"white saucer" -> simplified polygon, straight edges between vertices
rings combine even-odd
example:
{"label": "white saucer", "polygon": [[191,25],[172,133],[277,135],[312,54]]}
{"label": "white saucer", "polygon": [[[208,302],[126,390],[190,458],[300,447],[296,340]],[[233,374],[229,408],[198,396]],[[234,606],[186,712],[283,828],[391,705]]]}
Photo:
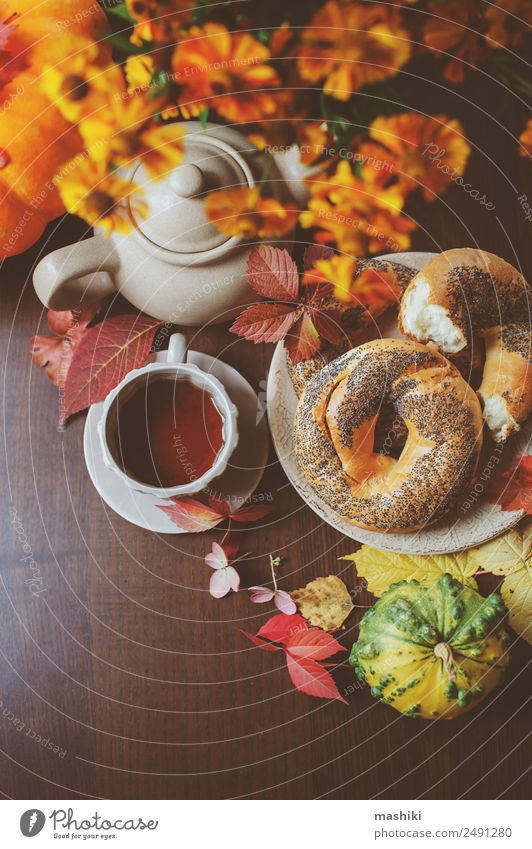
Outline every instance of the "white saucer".
{"label": "white saucer", "polygon": [[[288,478],[301,497],[316,514],[347,537],[374,547],[400,553],[425,555],[449,553],[473,547],[497,536],[511,528],[525,515],[525,511],[502,511],[500,506],[491,504],[480,494],[465,492],[462,505],[442,521],[425,529],[408,534],[378,533],[360,529],[346,522],[325,503],[302,476],[295,459],[293,426],[297,399],[287,367],[284,345],[281,341],[276,347],[268,376],[267,393],[267,411],[272,438],[280,462]],[[509,442],[502,453],[503,457],[516,459],[528,454],[532,432],[532,421],[530,417],[522,431]],[[380,337],[402,337],[397,328],[395,310],[390,310],[379,319],[372,335],[366,335],[363,341]],[[381,258],[393,260],[419,270],[434,254],[428,253],[396,253]],[[479,475],[489,462],[490,454],[499,455],[494,443],[489,442],[483,452],[479,466]]]}
{"label": "white saucer", "polygon": [[[252,494],[260,482],[267,461],[268,449],[268,434],[266,417],[260,414],[259,400],[252,387],[237,370],[218,359],[198,352],[189,351],[186,361],[217,377],[222,383],[239,412],[238,420],[239,442],[224,474],[210,484],[212,489],[235,509],[241,506]],[[96,489],[107,505],[123,518],[144,529],[163,534],[179,534],[184,532],[171,521],[164,511],[156,507],[170,501],[131,489],[121,481],[117,475],[104,464],[97,428],[102,412],[103,403],[98,403],[89,408],[84,431],[84,455],[90,477]]]}

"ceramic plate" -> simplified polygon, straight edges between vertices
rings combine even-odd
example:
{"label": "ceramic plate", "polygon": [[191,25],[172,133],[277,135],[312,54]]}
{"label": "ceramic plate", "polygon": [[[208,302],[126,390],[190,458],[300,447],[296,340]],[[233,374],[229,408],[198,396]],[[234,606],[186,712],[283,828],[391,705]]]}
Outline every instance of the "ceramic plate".
{"label": "ceramic plate", "polygon": [[[239,442],[224,474],[212,482],[211,486],[217,497],[225,499],[235,509],[241,506],[252,494],[260,482],[266,464],[268,452],[268,436],[266,418],[260,414],[259,401],[252,387],[238,371],[220,360],[198,352],[188,352],[186,361],[217,377],[225,387],[231,399],[238,409]],[[157,533],[170,534],[184,533],[155,505],[167,503],[165,499],[131,489],[121,481],[115,473],[104,464],[97,427],[102,411],[103,403],[92,405],[87,416],[84,433],[84,451],[86,463],[92,482],[107,505],[122,517],[140,527]]]}
{"label": "ceramic plate", "polygon": [[[301,475],[295,459],[293,424],[297,399],[287,367],[283,342],[276,347],[269,373],[267,391],[267,411],[273,442],[281,464],[289,480],[302,498],[318,516],[346,536],[375,547],[402,553],[430,555],[454,552],[480,544],[501,534],[517,523],[524,516],[524,511],[505,512],[497,505],[489,504],[483,495],[473,491],[465,492],[463,501],[454,512],[440,522],[425,529],[408,534],[377,533],[360,529],[346,522],[325,503]],[[529,417],[527,424],[502,452],[488,439],[479,466],[479,476],[490,462],[491,457],[516,460],[519,456],[528,455],[532,430],[532,422]],[[395,310],[391,310],[379,319],[373,337],[400,337],[396,322]],[[434,255],[432,253],[411,253],[391,254],[381,258],[395,260],[418,270]]]}

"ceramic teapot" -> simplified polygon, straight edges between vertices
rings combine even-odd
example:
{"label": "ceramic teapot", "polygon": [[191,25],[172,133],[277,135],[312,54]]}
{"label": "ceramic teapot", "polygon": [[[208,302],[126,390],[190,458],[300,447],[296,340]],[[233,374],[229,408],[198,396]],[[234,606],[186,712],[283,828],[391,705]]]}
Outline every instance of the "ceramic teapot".
{"label": "ceramic teapot", "polygon": [[[253,187],[264,172],[264,157],[247,139],[234,129],[211,124],[204,127],[198,122],[185,122],[183,162],[163,179],[152,181],[140,162],[133,167],[130,178],[140,187],[148,208],[147,217],[136,219],[130,206],[133,228],[125,235],[114,232],[107,238],[95,228],[95,236],[52,252],[39,263],[35,270],[33,280],[37,294],[45,306],[56,310],[71,309],[86,305],[117,291],[141,311],[165,321],[183,325],[199,325],[227,321],[257,297],[246,280],[246,263],[253,244],[240,237],[223,235],[205,216],[204,198],[207,193],[222,188]],[[282,203],[293,201],[288,185],[274,161],[268,177],[272,192]],[[282,245],[291,248],[291,236],[283,236]]]}

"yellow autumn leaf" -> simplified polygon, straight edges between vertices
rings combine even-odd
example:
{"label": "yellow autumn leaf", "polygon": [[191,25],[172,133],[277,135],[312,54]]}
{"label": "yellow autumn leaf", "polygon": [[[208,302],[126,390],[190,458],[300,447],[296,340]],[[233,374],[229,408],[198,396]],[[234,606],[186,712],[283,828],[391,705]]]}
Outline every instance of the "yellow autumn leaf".
{"label": "yellow autumn leaf", "polygon": [[404,580],[410,581],[414,579],[424,586],[431,586],[446,572],[473,589],[477,589],[477,584],[473,576],[478,568],[475,562],[464,553],[428,556],[422,555],[406,555],[377,549],[364,545],[358,552],[339,558],[355,561],[358,576],[366,578],[368,590],[376,596],[380,596],[394,583]]}
{"label": "yellow autumn leaf", "polygon": [[532,565],[529,560],[529,564],[507,576],[503,582],[500,592],[509,612],[509,623],[515,632],[532,645]]}
{"label": "yellow autumn leaf", "polygon": [[329,631],[340,627],[354,608],[350,594],[342,580],[335,576],[331,575],[326,577],[320,577],[308,583],[304,588],[289,592],[298,606],[301,613],[311,624],[324,630]]}
{"label": "yellow autumn leaf", "polygon": [[523,569],[532,558],[532,517],[523,521],[520,526],[512,529],[504,535],[468,551],[468,556],[474,560],[478,570],[485,570],[497,575],[509,575]]}

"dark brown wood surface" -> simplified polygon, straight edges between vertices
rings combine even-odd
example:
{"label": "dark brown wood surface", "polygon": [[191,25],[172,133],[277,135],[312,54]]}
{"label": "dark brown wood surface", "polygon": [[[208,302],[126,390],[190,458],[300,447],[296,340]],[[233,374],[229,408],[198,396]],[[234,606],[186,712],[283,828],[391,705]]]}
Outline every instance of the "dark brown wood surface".
{"label": "dark brown wood surface", "polygon": [[[346,668],[336,676],[341,691],[348,690],[348,706],[313,699],[293,691],[280,656],[254,650],[238,629],[257,630],[270,607],[251,605],[245,592],[214,602],[207,593],[209,572],[202,559],[216,534],[157,537],[122,520],[107,508],[89,481],[82,455],[84,415],[77,416],[62,434],[57,428],[57,391],[28,359],[28,340],[35,332],[46,332],[43,311],[31,287],[31,267],[40,252],[81,237],[84,228],[73,219],[49,228],[46,241],[25,256],[9,260],[1,269],[2,389],[3,417],[0,600],[0,790],[5,797],[222,798],[525,798],[530,789],[530,646],[516,639],[507,683],[486,703],[457,721],[431,723],[407,719],[372,699],[367,688],[354,688],[354,675]],[[491,212],[457,185],[432,205],[416,201],[407,207],[419,226],[412,247],[426,251],[471,244],[492,250],[529,272],[532,229],[517,198],[524,192],[532,196],[529,163],[518,158],[516,138],[527,116],[513,95],[481,80],[480,88],[438,92],[438,111],[462,117],[474,147],[468,175],[470,184],[497,206]],[[275,516],[242,535],[242,546],[254,554],[241,569],[244,586],[268,580],[268,552],[283,554],[282,587],[295,588],[320,575],[338,573],[352,590],[360,586],[351,563],[337,560],[356,546],[323,523],[306,507],[288,484],[272,450],[260,491],[273,499]],[[267,374],[271,347],[246,344],[221,327],[188,333],[196,349],[221,355],[260,389]],[[19,538],[22,527],[44,590],[33,596],[27,582],[34,576]],[[349,620],[340,641],[351,647],[360,611]],[[365,606],[374,600],[362,590],[356,600]],[[432,98],[419,96],[427,111],[434,111]]]}

